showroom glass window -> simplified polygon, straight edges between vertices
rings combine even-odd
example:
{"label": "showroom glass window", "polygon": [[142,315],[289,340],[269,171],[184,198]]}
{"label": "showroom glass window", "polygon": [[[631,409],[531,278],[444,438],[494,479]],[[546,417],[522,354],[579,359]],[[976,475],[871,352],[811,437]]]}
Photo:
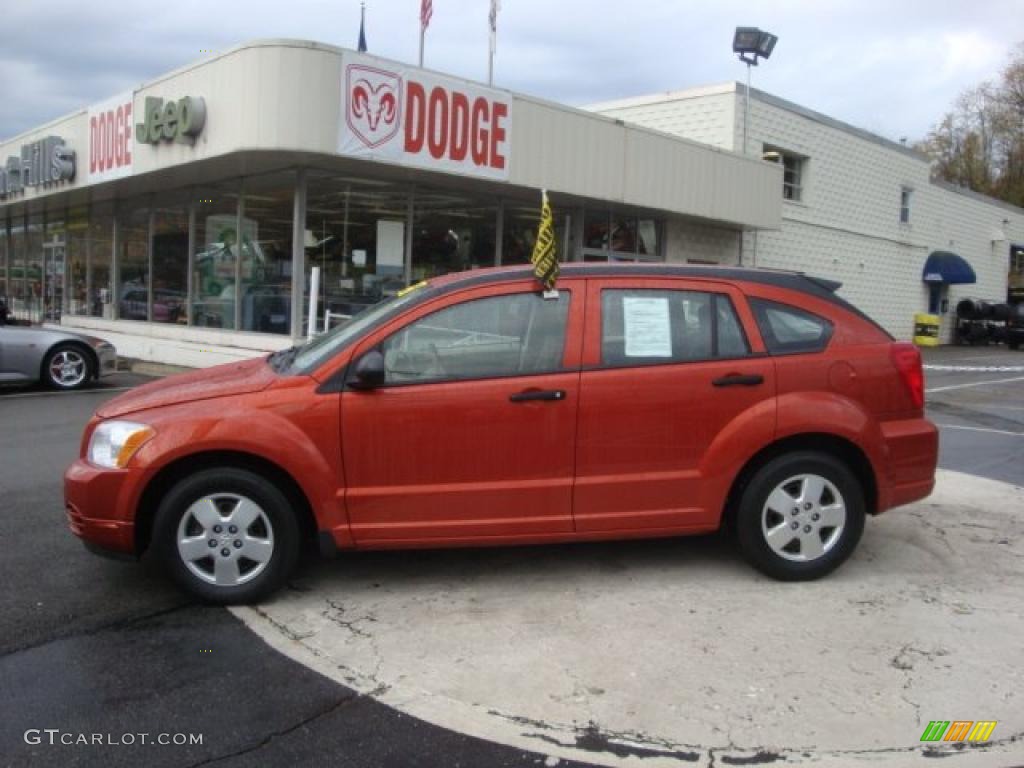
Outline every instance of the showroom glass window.
{"label": "showroom glass window", "polygon": [[[238,248],[240,260],[238,289],[235,293],[237,326],[238,330],[283,334],[290,334],[292,271],[292,240],[296,173],[289,171],[244,179],[241,229]],[[297,279],[304,280],[307,276],[299,275]]]}
{"label": "showroom glass window", "polygon": [[88,237],[88,272],[87,279],[88,293],[86,314],[107,319],[114,319],[114,314],[117,303],[112,289],[112,279],[111,264],[113,249],[114,207],[111,202],[93,204],[89,210]]}
{"label": "showroom glass window", "polygon": [[605,210],[587,210],[584,215],[583,254],[585,261],[642,261],[661,260],[661,221],[654,219],[620,214]]}
{"label": "showroom glass window", "polygon": [[41,321],[43,306],[43,258],[44,218],[42,213],[34,213],[27,216],[25,235],[25,262],[26,292],[24,296],[28,316],[35,322]]}
{"label": "showroom glass window", "polygon": [[[505,200],[503,206],[503,235],[501,263],[506,265],[529,264],[536,240],[540,216],[540,202],[539,198],[533,203]],[[567,228],[570,222],[566,210],[552,204],[552,213],[555,224],[556,244],[556,252],[559,261],[572,261],[572,256],[567,247]]]}
{"label": "showroom glass window", "polygon": [[448,190],[417,187],[415,194],[411,277],[413,282],[445,274],[495,265],[497,222],[497,199],[485,195],[471,196]]}
{"label": "showroom glass window", "polygon": [[322,330],[327,312],[332,326],[353,317],[404,287],[404,255],[410,190],[408,186],[335,175],[310,174],[307,181],[307,211],[304,238],[307,271],[317,265],[321,270],[318,328]]}
{"label": "showroom glass window", "polygon": [[570,293],[562,289],[557,300],[544,299],[539,293],[532,292],[482,298],[450,306],[419,319],[386,340],[380,348],[384,356],[387,384],[404,384],[429,381],[451,381],[482,378],[523,376],[556,371],[562,367]]}
{"label": "showroom glass window", "polygon": [[23,304],[27,291],[27,281],[25,275],[25,242],[24,213],[14,209],[8,222],[9,230],[9,269],[10,277],[9,294],[12,298],[9,309],[12,313]]}
{"label": "showroom glass window", "polygon": [[237,231],[240,181],[198,188],[192,197],[196,219],[193,268],[192,324],[196,326],[231,330],[235,328],[235,289],[236,267],[239,249]]}
{"label": "showroom glass window", "polygon": [[149,254],[149,208],[145,201],[126,201],[120,204],[117,214],[118,225],[117,242],[117,303],[119,319],[126,320],[147,321],[149,317],[149,288],[151,280]]}
{"label": "showroom glass window", "polygon": [[89,210],[87,206],[71,207],[68,212],[68,220],[66,240],[65,291],[65,299],[64,312],[73,315],[84,315],[88,313],[89,254]]}
{"label": "showroom glass window", "polygon": [[3,301],[9,308],[10,302],[10,271],[9,248],[9,226],[6,218],[0,218],[0,301]]}
{"label": "showroom glass window", "polygon": [[187,319],[188,225],[187,198],[182,194],[173,195],[168,194],[155,198],[153,210],[152,268],[152,302],[151,319],[155,322],[177,324],[185,324]]}
{"label": "showroom glass window", "polygon": [[43,317],[49,321],[59,322],[64,303],[66,264],[67,235],[66,226],[66,212],[62,209],[48,211],[46,217],[45,235],[43,245]]}

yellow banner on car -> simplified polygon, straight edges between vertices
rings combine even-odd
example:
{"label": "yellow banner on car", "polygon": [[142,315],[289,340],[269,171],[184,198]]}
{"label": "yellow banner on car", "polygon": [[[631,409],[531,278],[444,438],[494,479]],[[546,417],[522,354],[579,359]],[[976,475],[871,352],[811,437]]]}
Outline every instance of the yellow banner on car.
{"label": "yellow banner on car", "polygon": [[554,290],[556,281],[559,274],[559,266],[557,258],[553,216],[546,190],[543,190],[542,197],[541,219],[539,224],[537,237],[531,257],[531,262],[534,266],[534,274],[548,292]]}

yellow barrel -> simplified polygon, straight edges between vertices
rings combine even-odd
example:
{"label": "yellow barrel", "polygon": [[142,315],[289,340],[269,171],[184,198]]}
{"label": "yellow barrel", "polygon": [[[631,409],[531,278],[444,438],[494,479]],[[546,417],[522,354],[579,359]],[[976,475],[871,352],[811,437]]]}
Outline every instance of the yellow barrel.
{"label": "yellow barrel", "polygon": [[913,340],[916,345],[924,347],[931,347],[938,346],[939,342],[939,334],[940,320],[939,316],[925,313],[918,313],[914,315],[914,336]]}

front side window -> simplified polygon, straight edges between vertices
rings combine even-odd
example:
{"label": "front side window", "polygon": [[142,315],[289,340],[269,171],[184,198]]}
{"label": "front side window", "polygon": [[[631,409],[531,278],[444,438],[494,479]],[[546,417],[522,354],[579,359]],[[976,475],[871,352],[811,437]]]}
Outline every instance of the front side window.
{"label": "front side window", "polygon": [[603,365],[622,366],[664,362],[680,362],[745,356],[749,353],[749,346],[731,302],[727,296],[703,292],[677,290],[607,289],[602,292],[602,361]]}
{"label": "front side window", "polygon": [[539,293],[523,293],[478,299],[451,306],[421,318],[387,339],[380,347],[385,359],[386,383],[399,384],[426,381],[444,381],[529,375],[556,371],[562,368],[570,294],[563,290],[557,299],[544,299]]}
{"label": "front side window", "polygon": [[831,338],[833,328],[830,321],[801,309],[788,305],[765,300],[752,298],[750,302],[767,349],[771,354],[783,354],[816,352],[824,350]]}

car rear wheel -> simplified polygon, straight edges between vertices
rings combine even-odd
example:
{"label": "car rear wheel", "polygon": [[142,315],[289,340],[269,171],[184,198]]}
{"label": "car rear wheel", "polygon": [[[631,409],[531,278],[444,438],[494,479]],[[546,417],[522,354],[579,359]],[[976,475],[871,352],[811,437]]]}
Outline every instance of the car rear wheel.
{"label": "car rear wheel", "polygon": [[737,516],[737,533],[741,549],[748,560],[762,572],[777,579],[790,581],[815,579],[828,574],[848,558],[855,548],[863,532],[865,513],[864,493],[859,481],[846,465],[829,455],[810,451],[803,451],[782,455],[767,463],[756,472],[742,493]]}
{"label": "car rear wheel", "polygon": [[72,390],[85,386],[91,378],[91,364],[88,354],[81,348],[73,344],[63,344],[57,346],[48,353],[43,363],[42,370],[44,382],[52,388],[63,390]]}
{"label": "car rear wheel", "polygon": [[159,506],[154,524],[154,546],[173,577],[186,590],[206,601],[223,604],[252,602],[264,597],[283,585],[295,564],[299,548],[299,529],[291,504],[276,486],[252,472],[234,468],[203,470],[186,478],[171,489]]}

